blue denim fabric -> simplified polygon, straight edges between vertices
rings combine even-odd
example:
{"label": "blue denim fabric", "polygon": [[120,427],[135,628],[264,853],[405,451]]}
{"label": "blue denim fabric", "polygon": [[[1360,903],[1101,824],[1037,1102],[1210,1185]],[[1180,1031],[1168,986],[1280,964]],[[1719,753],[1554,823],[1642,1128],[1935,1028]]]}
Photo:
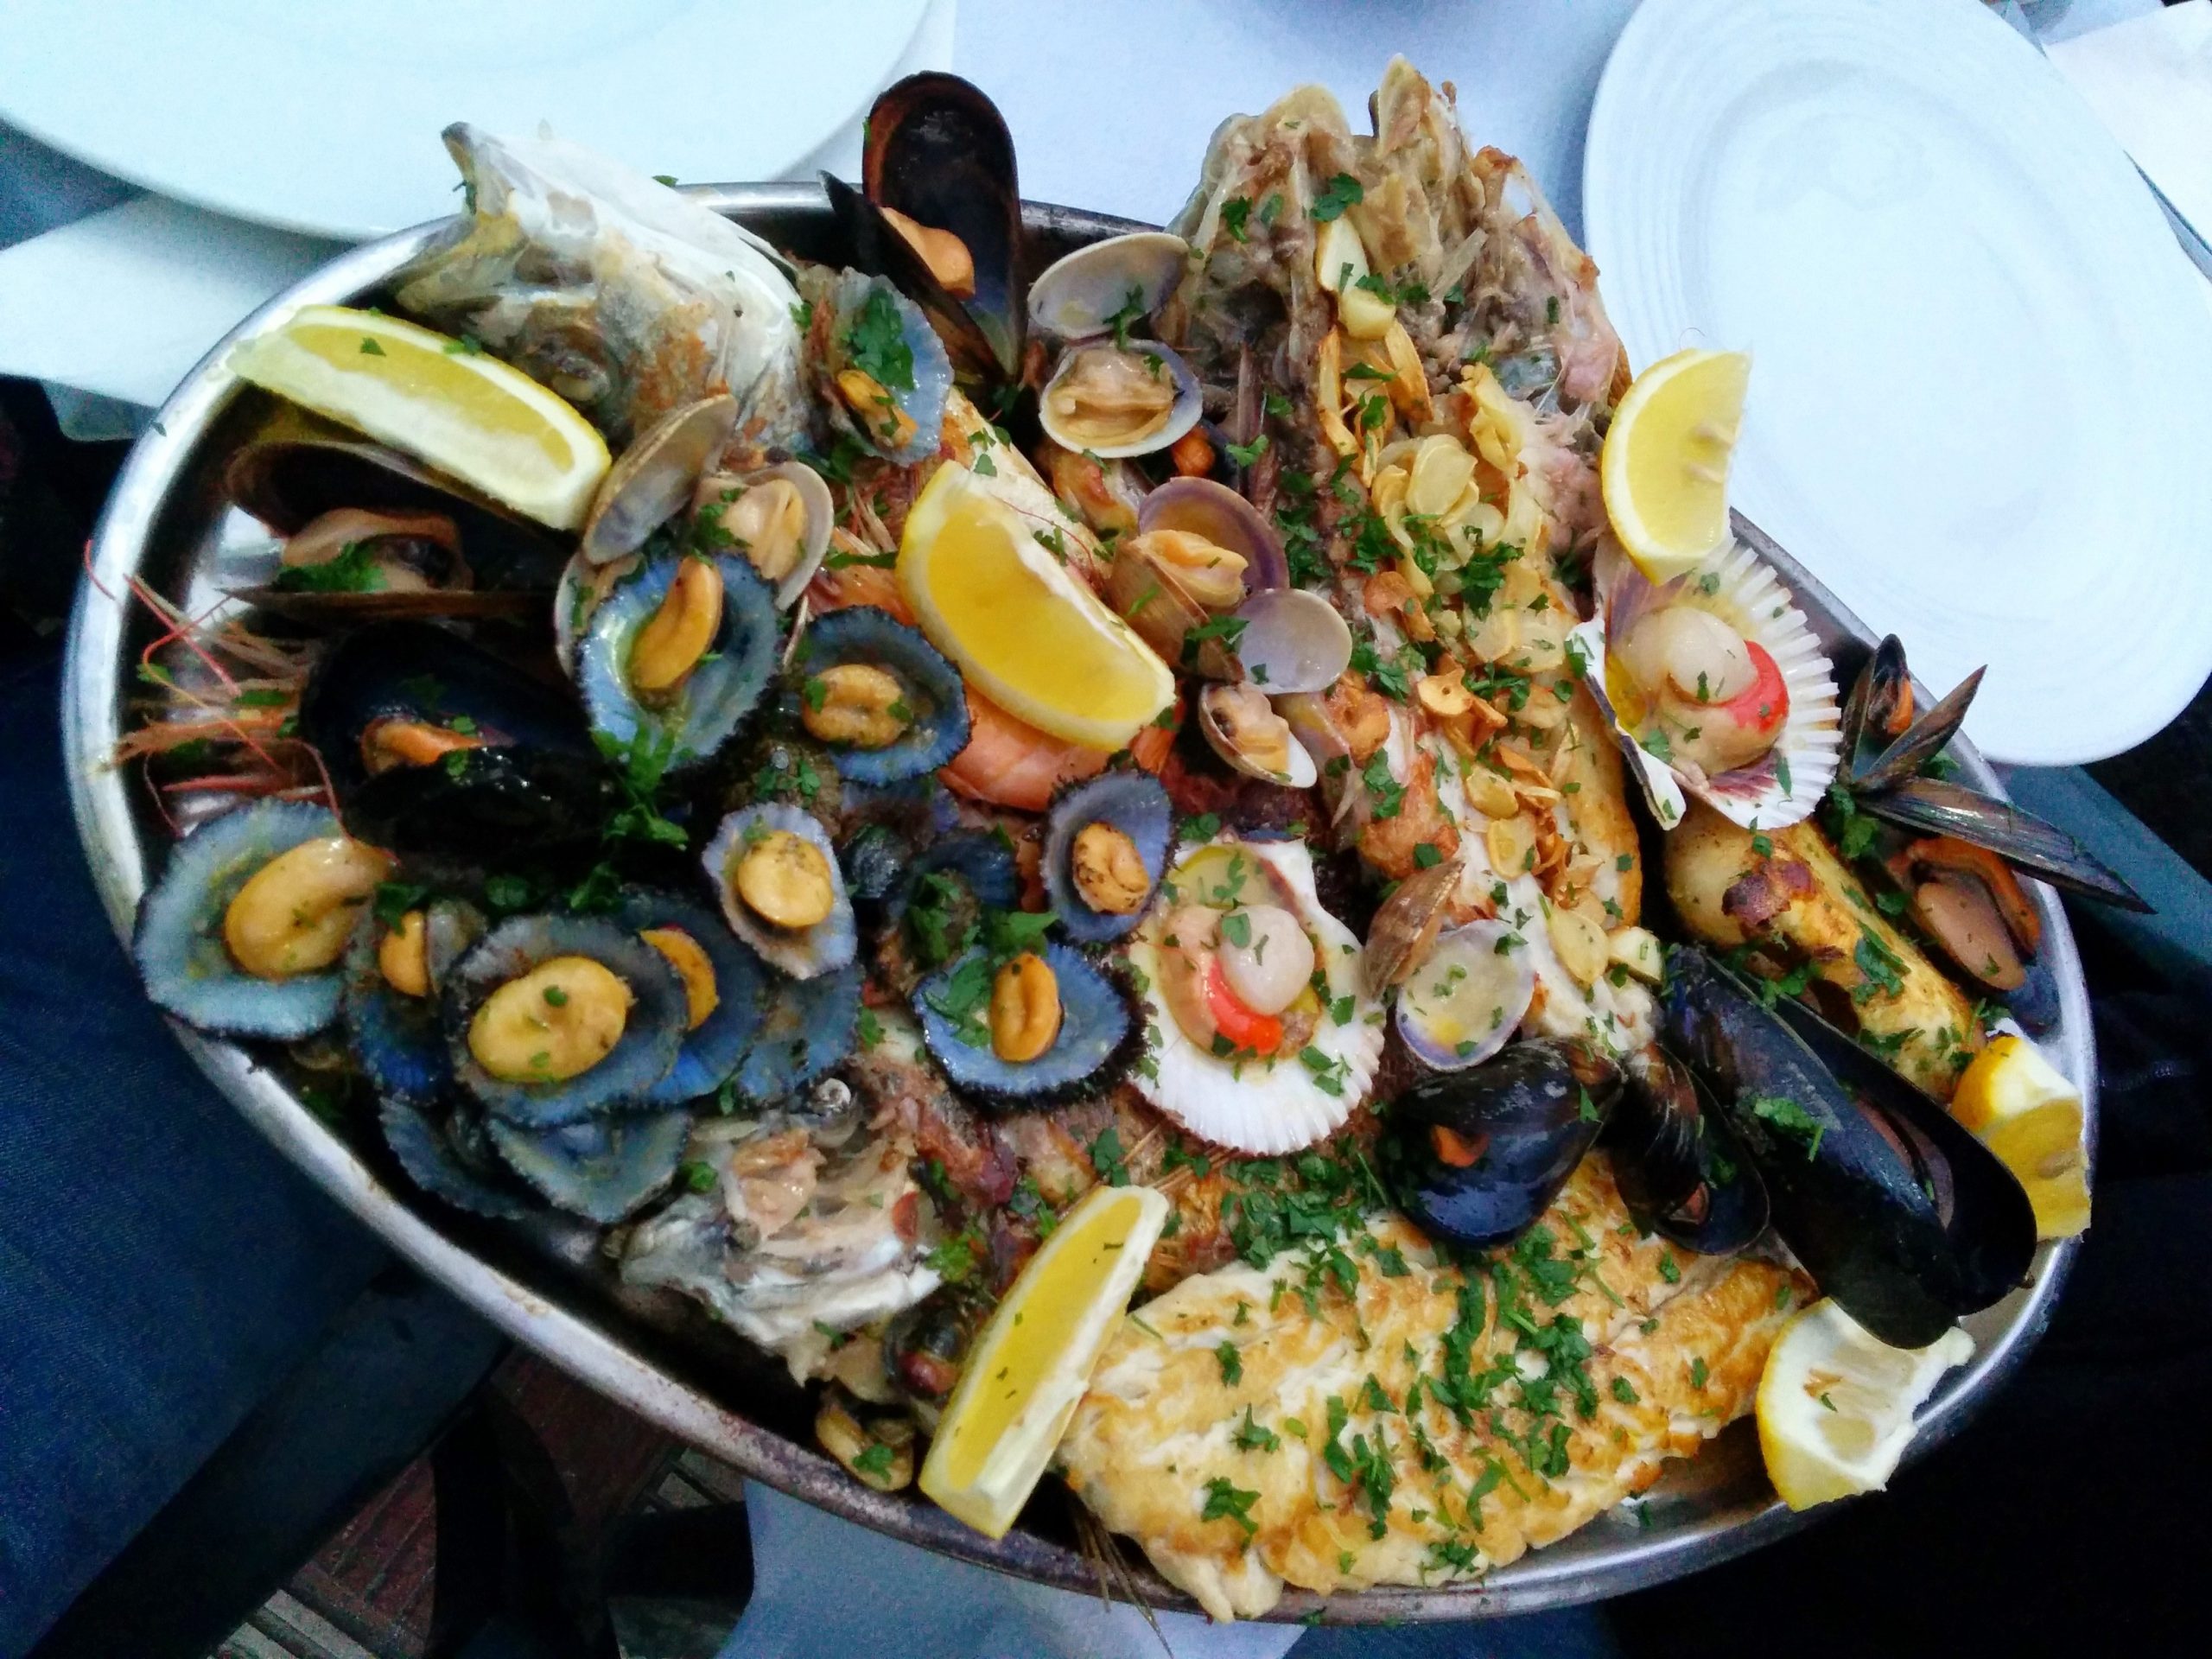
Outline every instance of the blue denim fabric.
{"label": "blue denim fabric", "polygon": [[19,1656],[289,1369],[384,1257],[372,1236],[288,1166],[198,1073],[144,1000],[93,893],[74,834],[60,766],[54,657],[0,664],[0,1659]]}

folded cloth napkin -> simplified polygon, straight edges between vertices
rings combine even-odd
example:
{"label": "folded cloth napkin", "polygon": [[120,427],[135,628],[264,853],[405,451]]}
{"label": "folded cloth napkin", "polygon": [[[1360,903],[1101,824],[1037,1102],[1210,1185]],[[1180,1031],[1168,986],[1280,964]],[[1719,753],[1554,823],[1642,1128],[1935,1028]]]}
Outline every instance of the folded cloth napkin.
{"label": "folded cloth napkin", "polygon": [[[128,435],[223,335],[260,304],[334,256],[345,244],[270,229],[157,196],[139,196],[0,250],[0,373],[46,381],[69,435],[86,438]],[[893,77],[951,63],[957,0],[933,0]],[[0,148],[0,166],[34,173],[25,189],[54,194],[50,173],[101,178],[23,140]],[[857,123],[793,169],[792,177],[812,178],[817,167],[857,176],[861,125]],[[0,188],[0,210],[8,207],[10,193]],[[13,219],[0,211],[0,233]],[[101,200],[96,186],[86,207]]]}
{"label": "folded cloth napkin", "polygon": [[2212,240],[2212,0],[2190,0],[2046,45],[2048,54],[2171,207],[2202,238]]}

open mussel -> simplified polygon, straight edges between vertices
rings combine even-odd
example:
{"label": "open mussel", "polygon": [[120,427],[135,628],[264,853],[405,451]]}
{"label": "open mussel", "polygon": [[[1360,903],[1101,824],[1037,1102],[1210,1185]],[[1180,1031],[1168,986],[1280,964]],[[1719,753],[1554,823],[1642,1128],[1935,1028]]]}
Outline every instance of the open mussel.
{"label": "open mussel", "polygon": [[569,702],[509,663],[429,622],[394,620],[360,628],[333,645],[310,677],[302,699],[299,733],[318,752],[346,823],[355,833],[397,853],[457,857],[486,864],[593,844],[616,792]]}
{"label": "open mussel", "polygon": [[548,914],[517,916],[493,926],[451,969],[440,996],[455,1080],[493,1116],[525,1130],[543,1130],[641,1109],[669,1073],[688,1033],[690,1004],[683,982],[666,956],[639,935],[607,918]]}
{"label": "open mussel", "polygon": [[640,743],[664,756],[668,769],[679,771],[704,763],[726,744],[760,703],[775,677],[781,634],[773,592],[741,555],[733,550],[698,557],[656,544],[658,550],[616,581],[589,616],[578,640],[574,670],[595,738],[602,746],[629,752]]}
{"label": "open mussel", "polygon": [[[855,252],[884,258],[882,270],[920,303],[924,296],[901,276],[918,264],[955,312],[938,323],[938,303],[925,302],[962,367],[989,381],[1018,380],[1025,347],[1027,322],[1020,265],[1023,238],[1019,181],[1014,144],[1003,118],[990,99],[971,83],[946,73],[929,72],[906,77],[878,96],[866,123],[863,157],[864,203],[880,210],[870,222],[830,195],[848,232],[863,226],[876,245],[856,245]],[[979,334],[988,359],[978,362],[966,337]],[[885,229],[896,247],[880,245]],[[916,257],[904,262],[900,249]]]}
{"label": "open mussel", "polygon": [[1991,1153],[1933,1101],[1807,1009],[1785,999],[1771,1010],[1748,988],[1701,952],[1687,947],[1673,953],[1662,999],[1662,1040],[1696,1076],[1764,1181],[1776,1230],[1826,1294],[1881,1340],[1904,1349],[1928,1346],[1961,1317],[1993,1304],[2022,1281],[2036,1244],[2034,1217],[2018,1182]]}
{"label": "open mussel", "polygon": [[1744,1249],[1766,1230],[1770,1216],[1766,1188],[1757,1170],[1687,1066],[1654,1045],[1630,1054],[1624,1062],[1624,1086],[1609,1120],[1604,1140],[1613,1154],[1613,1168],[1622,1198],[1638,1224],[1700,1255],[1727,1255]]}
{"label": "open mussel", "polygon": [[283,539],[267,576],[234,590],[235,596],[278,614],[316,623],[355,623],[391,616],[491,616],[522,614],[541,603],[556,582],[564,556],[543,531],[410,458],[353,434],[289,412],[237,451],[225,470],[223,488],[229,499]]}
{"label": "open mussel", "polygon": [[887,785],[924,776],[950,761],[969,740],[969,715],[960,674],[921,633],[874,607],[855,606],[816,619],[798,641],[791,658],[797,722],[834,754],[840,776],[865,785]]}
{"label": "open mussel", "polygon": [[1532,1039],[1511,1045],[1487,1064],[1474,1069],[1426,1077],[1401,1093],[1390,1105],[1382,1148],[1385,1176],[1407,1214],[1429,1236],[1469,1249],[1490,1247],[1516,1238],[1544,1212],[1594,1141],[1620,1090],[1620,1072],[1612,1064],[1578,1044]]}
{"label": "open mussel", "polygon": [[1901,644],[1890,635],[1877,646],[1853,687],[1842,712],[1842,779],[1859,810],[1924,836],[1946,837],[1986,849],[2021,871],[2094,900],[2145,912],[2151,907],[2132,887],[2062,830],[2011,804],[1927,773],[1961,726],[1980,680],[1980,670],[1916,719],[1916,694]]}
{"label": "open mussel", "polygon": [[359,921],[393,865],[378,848],[349,838],[328,809],[313,803],[267,799],[222,814],[178,842],[162,876],[143,902],[131,949],[151,998],[162,1009],[201,1031],[287,1039],[306,1036],[329,1023],[338,1012],[343,982],[341,959]]}
{"label": "open mussel", "polygon": [[1137,926],[1156,894],[1164,874],[1173,813],[1166,791],[1152,774],[1135,771],[1111,771],[1063,789],[1048,811],[1040,874],[1050,904],[1067,937],[1081,944],[1103,944],[1122,937]]}

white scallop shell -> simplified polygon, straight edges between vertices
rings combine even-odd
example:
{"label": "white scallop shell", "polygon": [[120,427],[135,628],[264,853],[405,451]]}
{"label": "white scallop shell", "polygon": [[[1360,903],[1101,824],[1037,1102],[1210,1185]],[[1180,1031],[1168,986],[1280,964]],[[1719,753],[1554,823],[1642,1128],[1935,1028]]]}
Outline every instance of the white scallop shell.
{"label": "white scallop shell", "polygon": [[[1141,1092],[1166,1115],[1206,1141],[1253,1155],[1274,1157],[1313,1145],[1337,1131],[1367,1096],[1380,1063],[1384,1040],[1382,1008],[1367,992],[1362,949],[1356,935],[1322,907],[1315,887],[1310,852],[1302,842],[1252,842],[1223,836],[1215,844],[1235,845],[1279,875],[1317,943],[1316,966],[1326,977],[1331,1000],[1351,999],[1350,1018],[1341,1024],[1325,1012],[1309,1046],[1341,1070],[1340,1092],[1332,1094],[1318,1083],[1315,1071],[1296,1057],[1233,1065],[1191,1042],[1168,1008],[1160,990],[1160,938],[1167,909],[1158,907],[1129,943],[1127,960],[1141,976],[1152,1052],[1135,1078]],[[1207,843],[1190,843],[1176,849],[1179,865]]]}
{"label": "white scallop shell", "polygon": [[[1839,697],[1834,670],[1795,599],[1765,563],[1733,539],[1691,572],[1655,587],[1609,540],[1601,542],[1594,568],[1600,618],[1573,629],[1569,638],[1582,656],[1586,683],[1613,724],[1661,825],[1670,828],[1681,819],[1686,791],[1746,830],[1785,828],[1810,816],[1837,772],[1840,744]],[[1708,776],[1694,766],[1666,763],[1646,751],[1620,723],[1606,694],[1605,645],[1656,606],[1681,603],[1707,609],[1768,651],[1787,685],[1790,705],[1775,747],[1753,765]]]}

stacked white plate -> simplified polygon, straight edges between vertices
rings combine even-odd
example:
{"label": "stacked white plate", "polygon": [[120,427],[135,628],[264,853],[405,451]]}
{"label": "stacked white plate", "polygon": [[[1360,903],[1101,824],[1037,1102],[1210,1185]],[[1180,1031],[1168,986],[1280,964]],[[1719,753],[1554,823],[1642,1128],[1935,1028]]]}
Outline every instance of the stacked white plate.
{"label": "stacked white plate", "polygon": [[2071,764],[2116,753],[2149,737],[2183,708],[2212,669],[2212,306],[2127,158],[2035,48],[1972,0],[1645,0],[1622,35],[1597,92],[1585,165],[1585,222],[1609,308],[1637,367],[1688,345],[1747,349],[1754,357],[1751,403],[1735,464],[1732,498],[1872,626],[1899,634],[1922,679],[1940,692],[1985,662],[1990,670],[1967,730],[1992,758],[2023,764]]}

